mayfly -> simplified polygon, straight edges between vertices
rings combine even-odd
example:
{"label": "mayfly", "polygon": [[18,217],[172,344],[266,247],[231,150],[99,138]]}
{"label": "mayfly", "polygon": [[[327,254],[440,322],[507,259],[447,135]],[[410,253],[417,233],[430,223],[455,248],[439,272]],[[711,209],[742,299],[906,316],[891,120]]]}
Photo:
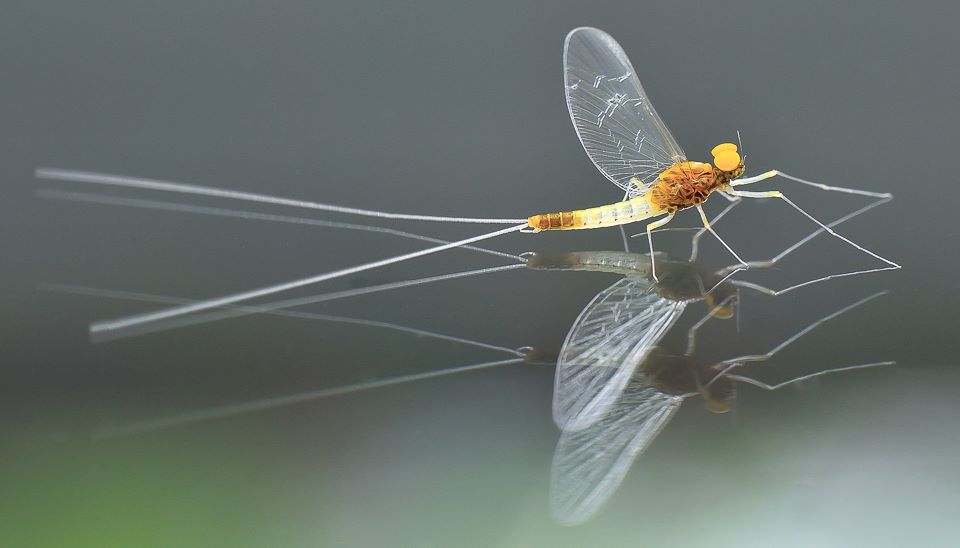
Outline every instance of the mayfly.
{"label": "mayfly", "polygon": [[[630,61],[621,47],[611,36],[598,29],[583,27],[572,30],[566,38],[564,50],[564,71],[566,99],[569,113],[581,143],[595,166],[612,182],[625,192],[625,199],[619,203],[586,209],[535,215],[527,220],[534,231],[580,229],[619,225],[661,217],[646,225],[648,245],[653,254],[652,231],[671,221],[677,212],[689,208],[696,208],[704,226],[745,267],[745,261],[713,230],[702,204],[715,192],[728,197],[779,198],[841,240],[895,268],[899,266],[841,236],[810,215],[779,191],[751,192],[737,190],[733,187],[753,184],[778,175],[823,189],[883,198],[890,195],[816,184],[772,170],[757,176],[744,178],[745,160],[735,143],[721,143],[712,149],[713,163],[689,161],[648,98]],[[657,279],[655,262],[652,266],[652,278]]]}
{"label": "mayfly", "polygon": [[[284,283],[105,323],[103,329],[118,329],[228,305],[444,251],[518,231],[533,232],[598,228],[651,220],[645,227],[650,253],[654,253],[652,232],[671,221],[680,210],[696,208],[704,226],[745,268],[749,265],[714,230],[702,206],[714,192],[733,200],[740,198],[779,198],[833,236],[888,266],[830,276],[852,275],[901,268],[896,264],[844,237],[806,212],[779,190],[754,192],[735,189],[777,176],[820,189],[889,200],[892,195],[814,183],[774,169],[753,177],[745,177],[745,157],[736,143],[722,143],[712,149],[712,163],[690,161],[653,108],[628,57],[618,43],[605,32],[584,26],[568,33],[564,46],[564,74],[567,108],[581,143],[596,168],[626,194],[622,202],[591,208],[536,214],[524,219],[465,218],[406,214],[353,208],[187,184],[58,169],[37,169],[38,178],[209,196],[388,219],[465,223],[512,224],[508,228],[397,256]],[[651,264],[652,277],[657,280],[656,263]]]}
{"label": "mayfly", "polygon": [[[157,321],[132,325],[124,329],[113,328],[109,322],[96,322],[89,328],[94,342],[101,342],[256,314],[270,314],[314,304],[411,287],[526,268],[537,270],[581,270],[607,272],[643,279],[639,283],[652,280],[652,262],[650,256],[626,252],[579,252],[556,256],[528,253],[514,255],[466,245],[465,248],[509,259],[512,264],[444,274],[289,299],[254,305],[224,305],[215,310]],[[706,299],[714,317],[732,316],[732,306],[714,308],[725,296],[710,302],[720,293],[729,293],[728,288],[732,286],[747,288],[772,296],[781,295],[812,284],[828,280],[834,276],[813,279],[776,290],[743,280],[727,279],[741,268],[737,263],[710,273],[696,263],[700,239],[706,229],[684,229],[696,231],[691,241],[691,255],[684,261],[673,259],[658,251],[656,262],[662,265],[660,283],[656,284],[656,291],[665,297],[675,300]],[[381,232],[378,227],[321,221],[312,219],[188,205],[157,201],[122,198],[88,193],[64,192],[42,190],[38,194],[45,197],[108,205],[152,209],[184,213],[311,225],[342,229]],[[749,263],[752,268],[770,268],[824,231],[818,228],[773,257]],[[116,291],[59,283],[44,283],[40,288],[57,292],[99,295],[113,295]],[[830,222],[827,226],[834,227],[883,204],[889,200],[878,200]],[[416,234],[383,229],[396,236],[446,243],[442,240]],[[159,304],[186,305],[192,302],[160,299],[145,299]],[[713,219],[718,222],[740,202],[730,204]]]}

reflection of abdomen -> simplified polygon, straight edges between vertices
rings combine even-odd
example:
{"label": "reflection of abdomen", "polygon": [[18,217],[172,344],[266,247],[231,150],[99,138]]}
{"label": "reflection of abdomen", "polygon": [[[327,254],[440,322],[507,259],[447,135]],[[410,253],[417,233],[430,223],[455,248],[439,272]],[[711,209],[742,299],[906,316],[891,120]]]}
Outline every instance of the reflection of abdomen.
{"label": "reflection of abdomen", "polygon": [[[650,260],[649,255],[623,252],[572,252],[560,254],[536,253],[529,256],[527,262],[528,268],[536,270],[586,271],[614,273],[629,276],[648,276],[650,271]],[[661,256],[659,260],[666,260],[666,256]]]}
{"label": "reflection of abdomen", "polygon": [[532,216],[528,218],[528,225],[537,230],[567,230],[597,228],[625,224],[649,218],[662,212],[661,208],[654,208],[646,197],[640,197],[612,204],[586,209],[562,212],[546,213]]}

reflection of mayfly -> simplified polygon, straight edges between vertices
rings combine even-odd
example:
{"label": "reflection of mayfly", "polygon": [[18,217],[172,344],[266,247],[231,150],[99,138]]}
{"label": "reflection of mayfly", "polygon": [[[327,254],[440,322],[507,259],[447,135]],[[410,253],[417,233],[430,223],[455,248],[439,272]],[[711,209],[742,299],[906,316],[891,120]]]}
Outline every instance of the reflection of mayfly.
{"label": "reflection of mayfly", "polygon": [[[581,315],[566,341],[557,365],[554,407],[554,417],[562,431],[555,453],[551,474],[551,512],[563,524],[579,524],[590,518],[615,491],[624,478],[634,460],[647,448],[688,397],[701,396],[707,409],[714,412],[726,412],[735,393],[735,382],[742,382],[770,390],[824,374],[889,364],[893,362],[880,362],[824,370],[772,385],[749,377],[730,373],[735,367],[767,360],[788,345],[821,324],[879,295],[868,297],[817,320],[763,354],[739,356],[708,365],[692,356],[696,324],[690,331],[687,352],[675,356],[658,347],[624,346],[618,340],[625,331],[637,331],[631,340],[648,342],[662,336],[674,319],[676,306],[657,302],[663,298],[648,284],[646,291],[636,286],[630,291],[610,291],[594,300]],[[594,335],[580,341],[580,330]]]}
{"label": "reflection of mayfly", "polygon": [[[730,278],[736,270],[733,266],[710,272],[695,262],[672,259],[659,252],[654,260],[662,265],[660,280],[652,280],[652,259],[650,255],[621,252],[576,252],[557,255],[532,254],[528,256],[528,267],[541,270],[578,270],[616,273],[625,276],[596,295],[578,316],[566,337],[557,360],[553,408],[555,423],[563,430],[577,430],[590,425],[604,415],[653,349],[680,318],[689,303],[703,300],[709,313],[693,325],[688,334],[687,354],[693,353],[696,331],[711,317],[726,319],[733,317],[739,302],[739,288],[746,288],[770,294],[778,293],[759,285]],[[807,240],[809,236],[784,251],[788,252]]]}
{"label": "reflection of mayfly", "polygon": [[[526,268],[536,270],[608,272],[623,275],[622,279],[600,293],[585,307],[569,332],[556,360],[554,411],[555,422],[564,430],[573,431],[591,426],[623,403],[617,398],[642,377],[636,367],[643,363],[678,319],[689,303],[704,300],[709,313],[689,329],[686,354],[693,353],[695,331],[711,317],[727,319],[737,313],[740,286],[771,294],[781,293],[752,283],[731,279],[732,266],[711,273],[695,262],[672,259],[660,252],[658,259],[663,266],[661,279],[655,283],[650,276],[651,261],[649,255],[620,252],[575,252],[556,255],[528,254],[525,263],[318,295],[250,307],[229,307],[208,317],[199,314],[189,321],[155,325],[155,330],[169,329],[252,314],[263,314],[353,324],[392,329],[506,353],[513,356],[508,359],[403,376],[232,405],[108,429],[111,434],[136,432],[245,413],[369,389],[491,367],[543,360],[547,357],[540,351],[531,352],[529,348],[516,349],[379,321],[340,317],[286,309],[424,284]],[[173,297],[60,284],[42,284],[43,289],[63,293],[170,304],[189,304],[189,300]],[[777,260],[813,237],[814,232],[764,264],[775,264]],[[657,373],[654,377],[672,386],[676,385],[669,375]],[[771,354],[810,330],[811,325],[775,349]],[[639,367],[642,374],[650,374],[653,365]],[[125,334],[129,336],[154,332],[147,330]]]}
{"label": "reflection of mayfly", "polygon": [[[648,244],[653,254],[652,232],[684,209],[697,208],[705,228],[744,266],[748,265],[714,231],[702,205],[713,192],[734,200],[740,197],[781,199],[832,235],[888,265],[881,268],[851,272],[846,275],[896,268],[900,266],[850,241],[803,210],[779,191],[749,192],[734,189],[778,176],[821,189],[889,200],[891,195],[813,183],[773,170],[744,179],[745,159],[734,143],[723,143],[712,149],[713,163],[690,161],[654,109],[624,51],[608,34],[594,28],[579,28],[569,32],[564,45],[564,72],[567,107],[579,138],[590,159],[604,175],[626,193],[624,201],[604,206],[534,215],[526,219],[485,219],[402,214],[351,208],[185,184],[56,169],[37,169],[40,178],[193,194],[392,219],[448,222],[522,224],[482,235],[337,271],[103,324],[103,329],[117,329],[213,308],[340,277],[518,231],[568,230],[613,226],[660,217],[646,226]],[[656,260],[651,265],[651,276],[657,279]]]}
{"label": "reflection of mayfly", "polygon": [[528,258],[528,266],[539,269],[605,271],[625,275],[621,279],[595,296],[576,319],[563,344],[557,362],[553,407],[554,419],[559,428],[576,430],[587,426],[602,416],[633,376],[635,369],[679,319],[688,303],[705,299],[711,316],[729,319],[734,313],[738,298],[736,288],[719,274],[705,271],[695,263],[673,260],[661,254],[655,259],[661,263],[661,277],[658,283],[652,280],[652,260],[649,255],[609,252],[589,252],[547,256],[535,254]]}
{"label": "reflection of mayfly", "polygon": [[[657,259],[662,266],[659,283],[652,280],[650,256],[619,252],[583,252],[554,255],[530,254],[524,266],[537,270],[604,271],[626,276],[596,297],[579,316],[562,347],[556,368],[554,419],[562,431],[551,470],[551,511],[558,522],[573,525],[588,520],[617,489],[637,456],[646,449],[687,397],[702,396],[708,410],[726,412],[734,395],[734,382],[743,382],[769,390],[817,376],[893,363],[879,362],[824,370],[773,385],[730,372],[741,365],[764,361],[817,326],[873,298],[869,297],[813,322],[766,353],[736,357],[709,365],[693,358],[695,330],[712,317],[729,318],[738,313],[738,287],[764,288],[750,284],[744,285],[724,274],[729,268],[710,273],[693,262],[673,260],[661,254]],[[106,426],[96,436],[125,435],[233,416],[414,381],[508,365],[536,362],[543,354],[528,348],[516,349],[379,322],[280,310],[293,302],[255,308],[240,308],[228,312],[281,314],[300,318],[351,323],[399,330],[511,354],[505,359],[229,405],[140,422]],[[704,300],[709,313],[689,329],[686,352],[673,356],[657,346],[679,317],[688,302]],[[47,288],[72,293],[169,303],[184,303],[175,298],[61,286]],[[355,293],[323,295],[308,300],[314,303],[349,296]],[[781,256],[808,240],[812,235],[791,246]],[[369,294],[373,288],[365,288],[360,294]],[[393,284],[381,290],[396,289]]]}

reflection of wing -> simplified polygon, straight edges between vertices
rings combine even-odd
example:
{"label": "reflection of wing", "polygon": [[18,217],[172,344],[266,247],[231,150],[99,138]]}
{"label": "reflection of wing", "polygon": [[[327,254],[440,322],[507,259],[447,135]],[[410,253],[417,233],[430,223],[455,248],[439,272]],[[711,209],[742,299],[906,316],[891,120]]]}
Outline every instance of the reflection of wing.
{"label": "reflection of wing", "polygon": [[587,429],[563,432],[555,452],[551,472],[550,500],[553,517],[560,523],[572,525],[588,520],[614,492],[623,480],[635,458],[645,450],[678,409],[683,400],[681,396],[668,396],[649,386],[643,386],[635,392],[629,389],[608,414]]}
{"label": "reflection of wing", "polygon": [[599,294],[587,305],[576,320],[561,349],[557,364],[554,390],[553,409],[554,420],[559,428],[576,430],[590,425],[604,415],[609,407],[620,395],[640,363],[680,316],[685,307],[685,302],[665,299],[655,292],[650,281],[642,278],[627,277],[622,279]]}
{"label": "reflection of wing", "polygon": [[[591,160],[605,176],[633,197],[642,194],[659,173],[674,163],[685,160],[685,155],[650,103],[628,58],[617,42],[607,34],[597,29],[582,27],[573,30],[567,35],[564,48],[565,90],[568,108],[579,138]],[[635,176],[641,183],[639,187],[630,182]]]}

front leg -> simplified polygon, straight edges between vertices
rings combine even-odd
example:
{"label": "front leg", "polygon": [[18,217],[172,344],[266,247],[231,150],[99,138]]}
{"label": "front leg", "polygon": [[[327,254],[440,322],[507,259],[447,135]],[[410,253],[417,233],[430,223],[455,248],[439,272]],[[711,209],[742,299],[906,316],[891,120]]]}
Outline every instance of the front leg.
{"label": "front leg", "polygon": [[777,176],[802,184],[823,190],[880,198],[891,198],[893,194],[887,193],[880,193],[843,187],[833,186],[806,180],[795,176],[790,175],[778,170],[771,170],[756,176],[737,179],[731,182],[729,186],[742,186],[752,184]]}
{"label": "front leg", "polygon": [[[822,228],[818,229],[786,248],[776,255],[768,259],[748,261],[748,265],[752,268],[770,268],[797,249],[824,232]],[[891,197],[879,199],[857,210],[847,214],[827,224],[828,227],[832,228],[860,215],[865,212],[891,200]],[[879,269],[869,269],[871,270],[860,271],[825,277],[814,280],[780,291],[782,293],[800,286],[837,277],[876,271]],[[718,275],[725,275],[743,269],[738,265],[732,265],[718,271]],[[890,268],[881,268],[878,270],[887,270]]]}
{"label": "front leg", "polygon": [[776,190],[759,192],[743,191],[739,191],[733,190],[731,194],[742,197],[759,198],[779,198],[806,217],[816,223],[823,230],[852,246],[856,249],[873,257],[889,265],[893,268],[898,269],[902,267],[898,264],[886,259],[871,251],[857,244],[845,237],[835,232],[830,226],[826,225],[808,213],[788,198],[781,192]]}

